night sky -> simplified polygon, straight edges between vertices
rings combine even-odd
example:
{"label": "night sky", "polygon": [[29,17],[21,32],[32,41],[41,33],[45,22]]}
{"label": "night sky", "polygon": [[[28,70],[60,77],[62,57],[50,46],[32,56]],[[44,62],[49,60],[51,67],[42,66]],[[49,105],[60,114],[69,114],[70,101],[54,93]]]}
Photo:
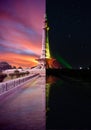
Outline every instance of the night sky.
{"label": "night sky", "polygon": [[48,22],[50,27],[49,36],[51,52],[53,56],[58,55],[60,56],[74,68],[78,68],[79,66],[83,66],[83,67],[91,65],[91,4],[89,0],[81,1],[83,0],[59,0],[61,1],[54,0],[56,1],[51,0],[47,0],[46,5],[46,11],[48,19]]}

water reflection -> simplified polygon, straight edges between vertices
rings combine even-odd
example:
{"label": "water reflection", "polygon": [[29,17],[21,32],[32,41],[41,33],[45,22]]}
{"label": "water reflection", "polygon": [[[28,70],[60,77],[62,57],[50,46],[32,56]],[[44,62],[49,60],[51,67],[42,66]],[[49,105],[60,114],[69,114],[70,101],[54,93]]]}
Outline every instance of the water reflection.
{"label": "water reflection", "polygon": [[46,116],[47,129],[67,129],[86,129],[91,128],[91,85],[90,83],[86,83],[74,81],[74,82],[69,79],[70,80],[62,79],[58,79],[51,76],[50,75],[49,80],[47,76],[46,93],[46,107],[47,111]]}
{"label": "water reflection", "polygon": [[46,78],[46,82],[47,84],[51,84],[55,83],[59,80],[61,80],[57,77],[53,76],[49,75],[51,76],[47,76]]}

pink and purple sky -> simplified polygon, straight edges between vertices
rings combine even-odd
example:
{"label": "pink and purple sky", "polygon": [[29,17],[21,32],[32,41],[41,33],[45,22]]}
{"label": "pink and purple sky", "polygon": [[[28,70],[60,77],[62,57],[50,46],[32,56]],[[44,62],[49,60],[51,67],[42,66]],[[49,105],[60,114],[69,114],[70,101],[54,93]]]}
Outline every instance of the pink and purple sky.
{"label": "pink and purple sky", "polygon": [[36,65],[38,63],[34,60],[40,56],[41,48],[42,34],[42,30],[44,18],[45,10],[45,0],[0,0],[0,61],[5,61],[12,65],[13,66],[20,67],[18,66],[27,67],[31,67]]}

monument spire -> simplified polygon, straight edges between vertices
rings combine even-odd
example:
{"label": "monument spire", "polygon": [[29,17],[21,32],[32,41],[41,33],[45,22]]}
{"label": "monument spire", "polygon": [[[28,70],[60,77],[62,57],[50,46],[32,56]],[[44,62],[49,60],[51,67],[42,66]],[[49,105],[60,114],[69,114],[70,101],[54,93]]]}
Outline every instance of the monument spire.
{"label": "monument spire", "polygon": [[39,59],[36,59],[39,63],[38,67],[39,66],[41,68],[46,68],[46,20],[44,20],[43,30],[42,35],[42,47],[41,54]]}
{"label": "monument spire", "polygon": [[47,21],[47,17],[45,15],[44,25],[43,26],[42,41],[42,45],[41,54],[39,59],[35,59],[39,62],[38,67],[38,68],[43,69],[50,68],[54,69],[52,68],[60,68],[60,66],[58,62],[57,63],[56,59],[52,58],[50,54],[49,42],[49,38],[48,33],[49,29]]}
{"label": "monument spire", "polygon": [[45,32],[46,34],[45,29],[45,20],[44,22],[42,35],[42,47],[41,54],[40,58],[45,58],[46,56],[46,52],[45,41],[46,43],[45,38]]}

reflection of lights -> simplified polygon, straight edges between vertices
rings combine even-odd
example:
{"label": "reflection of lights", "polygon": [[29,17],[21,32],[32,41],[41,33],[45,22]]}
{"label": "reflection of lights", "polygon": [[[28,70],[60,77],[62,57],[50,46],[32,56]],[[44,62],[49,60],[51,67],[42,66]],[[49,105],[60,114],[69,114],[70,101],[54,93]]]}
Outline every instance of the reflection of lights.
{"label": "reflection of lights", "polygon": [[56,82],[59,78],[58,78],[54,76],[48,76],[46,79],[47,85],[49,82],[50,85]]}
{"label": "reflection of lights", "polygon": [[46,79],[46,110],[47,112],[50,111],[49,104],[49,97],[51,84],[56,83],[56,81],[59,79],[57,77],[53,76],[48,76]]}
{"label": "reflection of lights", "polygon": [[50,110],[48,104],[49,100],[49,96],[50,86],[51,86],[48,82],[46,85],[46,111],[49,111]]}
{"label": "reflection of lights", "polygon": [[81,69],[82,69],[82,67],[78,68]]}
{"label": "reflection of lights", "polygon": [[87,67],[88,70],[91,68]]}

